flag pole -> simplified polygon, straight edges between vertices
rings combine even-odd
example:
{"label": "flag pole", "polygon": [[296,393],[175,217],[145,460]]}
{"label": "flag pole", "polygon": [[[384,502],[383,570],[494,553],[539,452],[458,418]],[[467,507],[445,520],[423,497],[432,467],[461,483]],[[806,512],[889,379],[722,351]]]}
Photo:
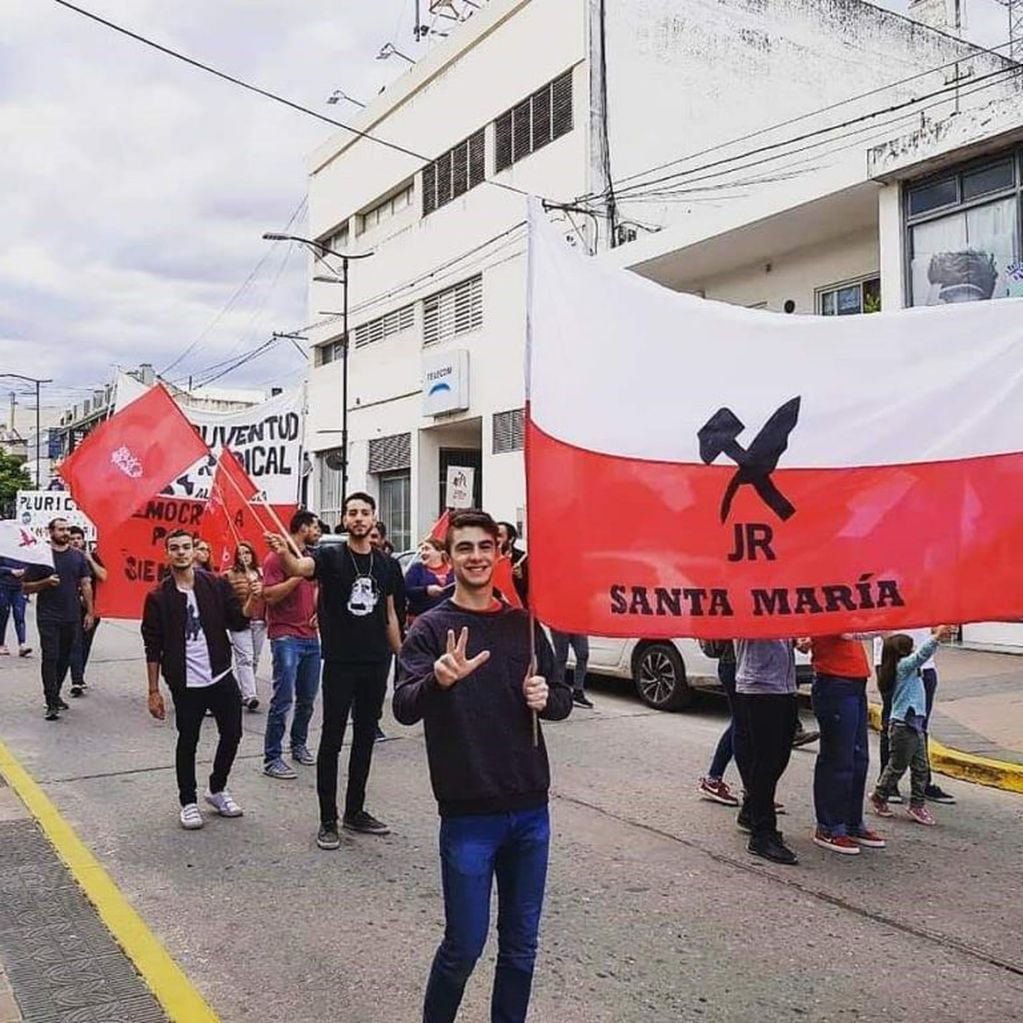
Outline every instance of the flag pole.
{"label": "flag pole", "polygon": [[[529,614],[530,660],[530,677],[535,676],[537,669],[536,646],[536,618],[531,608]],[[532,743],[534,748],[538,748],[539,742],[539,731],[538,714],[536,710],[532,710]]]}
{"label": "flag pole", "polygon": [[[264,507],[296,557],[302,557],[301,553],[296,549],[289,532],[272,506],[263,498],[258,493],[251,498],[246,496],[229,471],[224,474],[234,488],[236,492],[245,504],[257,503]],[[227,447],[223,451],[231,451]]]}

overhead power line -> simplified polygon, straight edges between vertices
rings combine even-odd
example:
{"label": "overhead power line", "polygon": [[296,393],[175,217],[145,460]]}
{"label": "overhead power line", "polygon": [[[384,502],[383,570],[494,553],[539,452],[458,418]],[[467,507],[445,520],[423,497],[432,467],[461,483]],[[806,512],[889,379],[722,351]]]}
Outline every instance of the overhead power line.
{"label": "overhead power line", "polygon": [[[985,55],[997,55],[998,50],[1011,44],[1006,42],[990,49],[978,49],[976,53],[914,74],[910,76],[735,137],[620,178],[613,182],[616,197],[630,190],[629,183],[678,165],[769,134],[778,130],[871,97]],[[886,108],[879,108],[863,115],[757,149],[749,150],[701,167],[677,172],[681,175],[754,155],[767,149],[799,141],[848,126],[859,121],[883,115],[946,93],[965,88],[962,80]],[[970,86],[1001,75],[1009,76],[1020,71],[1020,65],[1008,62],[1007,65],[970,81]],[[577,202],[584,202],[605,196],[605,192],[592,192],[578,197]],[[636,188],[672,178],[676,175],[668,175],[664,178],[640,181]]]}
{"label": "overhead power line", "polygon": [[[342,122],[272,91],[253,84],[151,39],[66,0],[53,0],[59,5],[146,46],[213,76],[323,122],[344,130],[361,139],[371,142],[420,161],[424,164],[432,163],[434,159],[400,144]],[[486,183],[524,196],[530,193],[511,185],[491,179],[485,179]]]}

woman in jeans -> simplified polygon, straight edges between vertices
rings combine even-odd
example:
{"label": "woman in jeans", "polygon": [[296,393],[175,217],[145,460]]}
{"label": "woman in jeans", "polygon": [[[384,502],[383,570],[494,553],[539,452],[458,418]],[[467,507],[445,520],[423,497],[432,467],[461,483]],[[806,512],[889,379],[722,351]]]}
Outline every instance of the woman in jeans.
{"label": "woman in jeans", "polygon": [[31,648],[27,643],[25,616],[27,598],[22,588],[22,580],[25,574],[24,564],[0,557],[0,655],[8,655],[10,651],[6,644],[6,635],[9,618],[13,615],[14,625],[20,656],[24,657],[31,653]]}
{"label": "woman in jeans", "polygon": [[[242,631],[230,633],[238,684],[241,690],[243,705],[250,711],[255,711],[259,705],[256,686],[256,673],[266,635],[265,602],[261,599],[252,603],[252,612],[248,628]],[[243,607],[251,595],[260,593],[262,588],[262,577],[253,546],[243,541],[237,545],[233,566],[225,573]]]}

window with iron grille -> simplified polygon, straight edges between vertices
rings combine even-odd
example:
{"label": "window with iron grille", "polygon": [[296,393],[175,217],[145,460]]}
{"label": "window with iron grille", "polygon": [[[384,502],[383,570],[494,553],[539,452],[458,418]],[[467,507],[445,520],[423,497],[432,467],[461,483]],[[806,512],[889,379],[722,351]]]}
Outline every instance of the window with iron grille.
{"label": "window with iron grille", "polygon": [[372,438],[369,442],[369,449],[368,472],[377,473],[393,471],[410,468],[411,464],[411,433],[404,433],[377,438]]}
{"label": "window with iron grille", "polygon": [[319,367],[341,359],[343,352],[343,339],[338,339],[319,346],[315,350],[316,354],[315,363]]}
{"label": "window with iron grille", "polygon": [[493,414],[493,453],[497,454],[521,451],[524,447],[524,409],[521,408]]}
{"label": "window with iron grille", "polygon": [[485,130],[481,129],[426,166],[423,171],[423,216],[427,215],[483,182],[485,178]]}
{"label": "window with iron grille", "polygon": [[338,448],[318,453],[319,475],[319,516],[327,523],[333,526],[341,520],[341,487],[342,473],[340,467],[343,460],[343,451]]}
{"label": "window with iron grille", "polygon": [[495,120],[495,170],[500,171],[571,131],[573,127],[572,84],[572,72],[567,71]]}
{"label": "window with iron grille", "polygon": [[427,345],[480,328],[483,322],[483,298],[482,275],[477,275],[423,299],[423,344]]}
{"label": "window with iron grille", "polygon": [[412,328],[414,324],[414,305],[410,304],[356,327],[353,333],[355,348],[361,348],[387,337]]}

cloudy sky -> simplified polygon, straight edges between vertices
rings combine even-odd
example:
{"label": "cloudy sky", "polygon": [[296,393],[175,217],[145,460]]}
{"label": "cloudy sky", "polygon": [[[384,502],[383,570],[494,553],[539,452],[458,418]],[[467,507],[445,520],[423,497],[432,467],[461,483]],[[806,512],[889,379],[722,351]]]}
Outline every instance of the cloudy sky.
{"label": "cloudy sky", "polygon": [[[208,380],[225,362],[262,344],[273,330],[293,330],[305,324],[305,256],[292,246],[262,242],[263,230],[304,230],[305,157],[331,130],[329,126],[205,75],[47,0],[5,0],[0,40],[0,216],[4,241],[0,254],[0,370],[54,378],[43,404],[62,406],[86,396],[91,387],[110,380],[115,367],[150,361],[172,380]],[[328,107],[325,100],[336,87],[366,100],[407,67],[400,59],[373,59],[385,41],[411,53],[414,0],[197,0],[75,0],[81,6],[150,38],[342,120],[357,110],[346,103]],[[303,359],[285,341],[222,379],[221,385],[261,387],[303,374]],[[972,34],[991,45],[1005,39],[1005,11],[993,0],[968,0]],[[8,381],[0,380],[0,422],[5,421]],[[891,0],[880,5],[905,11],[909,0]]]}

